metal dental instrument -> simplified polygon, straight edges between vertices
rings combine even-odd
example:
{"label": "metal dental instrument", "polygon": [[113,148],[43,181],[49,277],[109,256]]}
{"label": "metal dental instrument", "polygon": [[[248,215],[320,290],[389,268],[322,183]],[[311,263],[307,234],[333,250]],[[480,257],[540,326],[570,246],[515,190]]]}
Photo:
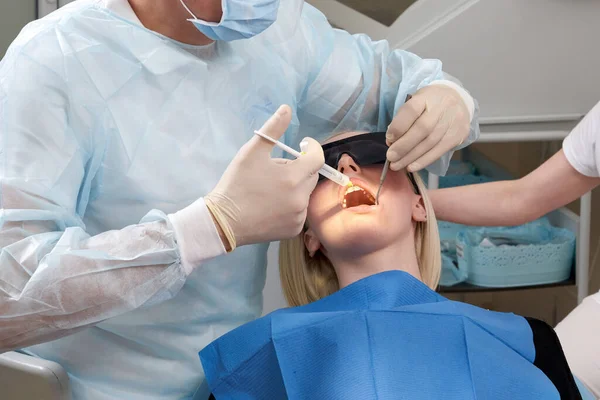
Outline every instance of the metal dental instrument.
{"label": "metal dental instrument", "polygon": [[386,160],[383,169],[380,179],[379,186],[377,191],[375,201],[376,199],[376,205],[379,205],[379,196],[384,182],[388,172],[390,164],[390,160]]}
{"label": "metal dental instrument", "polygon": [[[376,195],[375,202],[376,200],[376,205],[379,205],[379,196],[384,182],[390,167],[390,161],[386,159],[380,178],[379,185]],[[412,97],[412,95],[408,94],[405,100],[405,103],[409,101]]]}

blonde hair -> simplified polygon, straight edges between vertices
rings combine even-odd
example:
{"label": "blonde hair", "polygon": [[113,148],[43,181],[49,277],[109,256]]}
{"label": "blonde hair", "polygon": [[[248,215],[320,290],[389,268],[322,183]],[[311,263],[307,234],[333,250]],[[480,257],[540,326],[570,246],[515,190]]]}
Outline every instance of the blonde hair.
{"label": "blonde hair", "polygon": [[[333,266],[329,260],[321,251],[317,251],[311,258],[304,242],[304,230],[297,237],[280,242],[279,263],[280,277],[284,295],[288,304],[293,307],[307,304],[327,296],[339,290],[339,286],[337,276]],[[435,290],[439,282],[441,271],[440,241],[436,218],[424,184],[418,174],[414,174],[413,177],[424,204],[427,215],[427,222],[416,222],[415,237],[415,249],[422,279],[426,285]]]}

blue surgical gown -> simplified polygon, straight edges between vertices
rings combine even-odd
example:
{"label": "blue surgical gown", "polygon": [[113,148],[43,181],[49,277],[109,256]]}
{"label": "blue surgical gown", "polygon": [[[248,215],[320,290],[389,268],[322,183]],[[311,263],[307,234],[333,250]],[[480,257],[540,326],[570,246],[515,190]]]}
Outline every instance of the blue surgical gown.
{"label": "blue surgical gown", "polygon": [[[68,371],[75,399],[169,399],[189,397],[205,380],[196,356],[199,350],[219,336],[261,314],[267,244],[241,247],[231,254],[208,258],[191,271],[181,266],[178,244],[168,215],[187,206],[211,191],[238,150],[281,104],[291,105],[295,116],[284,140],[295,148],[304,135],[322,139],[342,130],[384,130],[407,95],[444,76],[440,60],[424,60],[405,51],[390,51],[388,44],[332,29],[322,14],[306,3],[300,15],[293,12],[299,0],[283,1],[277,23],[254,39],[196,47],[184,45],[153,32],[107,8],[105,1],[79,0],[26,27],[10,47],[0,66],[0,351],[50,341],[23,349],[26,353],[58,362]],[[470,141],[479,133],[474,119]],[[445,169],[446,158],[434,168]]]}

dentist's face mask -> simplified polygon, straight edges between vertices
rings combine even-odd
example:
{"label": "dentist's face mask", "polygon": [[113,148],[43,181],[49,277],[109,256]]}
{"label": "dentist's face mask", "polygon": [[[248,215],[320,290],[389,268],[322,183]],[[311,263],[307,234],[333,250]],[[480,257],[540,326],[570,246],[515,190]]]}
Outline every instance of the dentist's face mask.
{"label": "dentist's face mask", "polygon": [[183,0],[179,0],[193,18],[188,20],[195,25],[198,30],[209,38],[216,41],[231,41],[251,38],[261,33],[273,24],[277,18],[280,0],[222,0],[223,15],[220,23],[209,22],[198,19],[188,7]]}

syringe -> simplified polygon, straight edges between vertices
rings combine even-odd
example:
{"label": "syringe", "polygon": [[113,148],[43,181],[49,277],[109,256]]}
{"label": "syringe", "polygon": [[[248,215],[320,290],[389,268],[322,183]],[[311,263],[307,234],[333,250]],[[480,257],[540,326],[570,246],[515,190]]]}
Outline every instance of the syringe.
{"label": "syringe", "polygon": [[[348,176],[338,171],[330,166],[325,164],[318,172],[325,177],[336,183],[341,186],[353,186]],[[254,133],[265,139],[269,141],[281,149],[292,155],[296,157],[302,156],[302,153],[301,153],[282,143],[257,130]]]}

